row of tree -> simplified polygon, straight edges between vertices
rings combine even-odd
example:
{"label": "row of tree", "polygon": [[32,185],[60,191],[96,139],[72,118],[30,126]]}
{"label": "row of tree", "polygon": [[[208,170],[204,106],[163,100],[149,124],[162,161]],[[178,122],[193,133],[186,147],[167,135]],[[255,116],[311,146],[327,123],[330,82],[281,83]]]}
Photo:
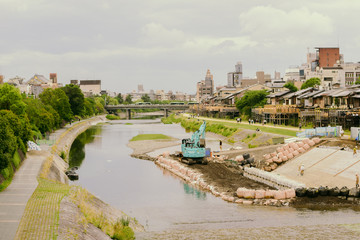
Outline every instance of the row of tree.
{"label": "row of tree", "polygon": [[25,94],[21,94],[19,90],[13,86],[5,83],[0,86],[0,171],[8,167],[16,151],[19,149],[25,154],[27,141],[42,137],[47,133],[56,130],[65,124],[74,120],[99,114],[104,113],[105,99],[112,104],[119,104],[117,99],[104,96],[97,96],[85,98],[79,87],[76,85],[71,84],[61,88],[53,89],[46,89],[36,98]]}

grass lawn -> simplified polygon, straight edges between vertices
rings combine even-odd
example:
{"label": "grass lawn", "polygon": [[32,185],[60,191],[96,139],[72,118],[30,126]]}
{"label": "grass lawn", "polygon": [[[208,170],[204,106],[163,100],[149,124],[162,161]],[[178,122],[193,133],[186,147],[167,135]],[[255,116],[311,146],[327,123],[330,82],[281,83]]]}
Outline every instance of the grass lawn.
{"label": "grass lawn", "polygon": [[173,139],[169,136],[168,136],[161,134],[140,134],[136,136],[131,139],[130,141],[134,141],[147,140],[164,140]]}
{"label": "grass lawn", "polygon": [[[207,123],[218,124],[220,123],[226,126],[231,127],[242,129],[256,130],[258,128],[263,132],[264,132],[283,135],[295,137],[296,136],[297,128],[294,127],[294,130],[287,129],[285,128],[281,128],[283,127],[278,125],[275,127],[271,127],[256,125],[248,125],[250,124],[244,122],[242,123],[238,123],[234,121],[233,123],[228,120],[224,119],[225,120],[220,119],[208,120],[208,118],[206,118]],[[291,128],[291,126],[286,126],[287,128]],[[198,118],[202,120],[202,117]],[[190,121],[192,120],[187,120]]]}

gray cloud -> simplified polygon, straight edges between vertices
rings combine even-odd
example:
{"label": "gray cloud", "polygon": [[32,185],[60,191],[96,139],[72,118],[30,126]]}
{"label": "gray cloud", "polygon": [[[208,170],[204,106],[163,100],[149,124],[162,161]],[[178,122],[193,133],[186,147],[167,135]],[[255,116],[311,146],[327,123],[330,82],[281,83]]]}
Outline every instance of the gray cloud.
{"label": "gray cloud", "polygon": [[326,46],[335,46],[339,43],[346,61],[359,61],[360,34],[356,30],[360,2],[351,0],[341,1],[302,1],[298,3],[282,0],[266,1],[221,1],[197,0],[193,1],[137,0],[128,1],[108,0],[99,1],[91,0],[51,0],[0,0],[0,28],[2,32],[0,40],[0,73],[9,78],[18,75],[29,78],[35,73],[47,75],[51,72],[57,72],[61,82],[68,83],[70,79],[102,79],[104,88],[124,92],[128,92],[136,88],[137,84],[143,84],[146,89],[178,90],[193,93],[196,89],[196,82],[203,79],[208,67],[214,75],[215,85],[226,84],[226,73],[233,70],[236,61],[242,61],[245,76],[253,76],[258,69],[272,74],[275,70],[283,72],[290,65],[301,64],[306,58],[307,47]]}

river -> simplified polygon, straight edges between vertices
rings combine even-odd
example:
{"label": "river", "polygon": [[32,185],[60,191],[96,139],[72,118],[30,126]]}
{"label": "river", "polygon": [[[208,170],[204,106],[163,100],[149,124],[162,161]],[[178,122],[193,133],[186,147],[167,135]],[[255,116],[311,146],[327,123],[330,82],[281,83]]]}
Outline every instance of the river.
{"label": "river", "polygon": [[207,193],[190,186],[157,166],[152,162],[129,157],[133,150],[126,146],[130,139],[138,134],[155,133],[160,133],[181,139],[190,137],[190,133],[188,133],[178,125],[164,125],[156,120],[131,120],[129,121],[118,121],[112,124],[105,124],[93,127],[82,134],[74,141],[70,154],[70,164],[79,166],[79,173],[80,179],[74,183],[82,186],[106,202],[122,210],[129,215],[136,218],[148,231],[160,231],[206,229],[242,228],[286,226],[309,226],[317,224],[336,224],[359,223],[360,213],[347,209],[335,211],[320,211],[302,210],[286,207],[245,206],[226,202]]}

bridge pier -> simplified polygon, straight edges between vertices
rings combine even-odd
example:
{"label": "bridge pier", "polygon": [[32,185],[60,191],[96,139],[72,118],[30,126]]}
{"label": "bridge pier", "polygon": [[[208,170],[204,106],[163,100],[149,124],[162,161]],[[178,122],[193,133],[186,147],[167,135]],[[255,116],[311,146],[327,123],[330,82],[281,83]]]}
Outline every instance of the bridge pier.
{"label": "bridge pier", "polygon": [[131,118],[131,109],[126,109],[127,116],[127,120],[130,120]]}
{"label": "bridge pier", "polygon": [[164,116],[166,119],[169,115],[169,110],[168,109],[164,109]]}

